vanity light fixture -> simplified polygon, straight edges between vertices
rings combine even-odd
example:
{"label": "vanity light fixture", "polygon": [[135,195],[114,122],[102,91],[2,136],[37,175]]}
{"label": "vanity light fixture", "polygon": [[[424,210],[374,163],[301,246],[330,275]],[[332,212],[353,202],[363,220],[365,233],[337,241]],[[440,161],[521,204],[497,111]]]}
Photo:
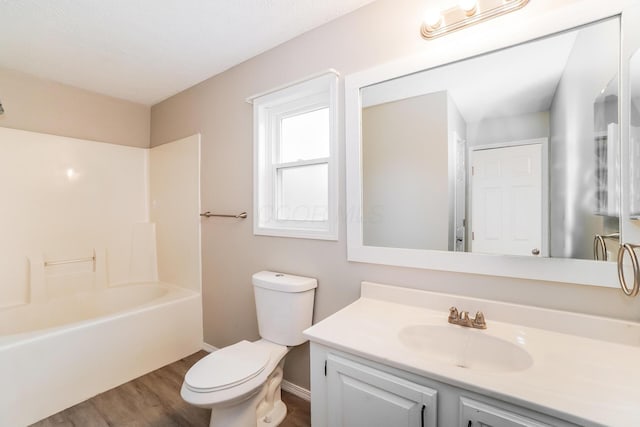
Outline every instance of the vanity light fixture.
{"label": "vanity light fixture", "polygon": [[430,10],[425,13],[424,20],[424,26],[430,30],[435,30],[441,27],[442,21],[442,17],[441,13],[431,10]]}
{"label": "vanity light fixture", "polygon": [[464,11],[466,16],[472,16],[476,13],[478,5],[478,1],[476,0],[459,0],[459,7]]}
{"label": "vanity light fixture", "polygon": [[423,23],[421,27],[421,34],[424,39],[432,39],[483,21],[492,18],[517,10],[525,6],[529,0],[459,0],[458,5],[445,10],[440,13],[434,12],[427,12]]}

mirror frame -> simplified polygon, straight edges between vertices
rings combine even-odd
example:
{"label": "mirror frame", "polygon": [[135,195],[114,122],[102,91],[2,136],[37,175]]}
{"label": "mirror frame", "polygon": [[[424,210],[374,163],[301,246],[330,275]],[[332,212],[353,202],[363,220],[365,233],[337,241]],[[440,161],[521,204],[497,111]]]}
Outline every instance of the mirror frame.
{"label": "mirror frame", "polygon": [[[622,45],[621,50],[622,66],[620,71],[622,87],[630,87],[630,61],[634,54],[640,55],[640,26],[634,24],[640,21],[640,2],[635,2],[634,6],[624,9],[622,17]],[[622,172],[622,190],[621,199],[622,203],[621,212],[622,216],[620,224],[620,231],[625,243],[631,243],[636,244],[640,243],[640,219],[629,219],[631,214],[630,197],[626,197],[632,191],[631,174],[631,168],[635,166],[627,162],[621,162]],[[627,124],[621,128],[621,153],[631,153],[630,139],[631,89],[620,93],[621,108],[620,113],[622,122]]]}
{"label": "mirror frame", "polygon": [[[621,25],[620,52],[625,52],[625,10],[633,7],[633,0],[616,0],[605,2],[596,0],[573,4],[571,12],[547,2],[536,9],[533,5],[505,18],[500,25],[493,21],[432,41],[425,42],[425,54],[404,58],[345,76],[346,183],[347,209],[347,257],[350,261],[416,268],[509,277],[615,288],[619,287],[616,263],[576,259],[531,257],[368,246],[363,245],[362,180],[361,88],[416,72],[430,69],[520,44],[609,18],[618,17]],[[624,94],[628,84],[627,57],[621,53],[619,67],[619,93]],[[628,122],[620,96],[619,101],[620,124],[623,130],[622,139]],[[621,149],[626,148],[625,141],[621,140]],[[625,166],[621,167],[624,181]],[[475,40],[470,45],[467,40]]]}

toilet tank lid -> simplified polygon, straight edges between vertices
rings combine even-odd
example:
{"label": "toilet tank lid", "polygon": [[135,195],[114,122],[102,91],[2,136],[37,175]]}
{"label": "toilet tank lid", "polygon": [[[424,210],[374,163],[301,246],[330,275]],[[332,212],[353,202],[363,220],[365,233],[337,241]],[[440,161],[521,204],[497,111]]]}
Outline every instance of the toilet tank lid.
{"label": "toilet tank lid", "polygon": [[269,271],[262,271],[252,275],[252,282],[254,286],[267,289],[283,292],[289,292],[294,293],[307,291],[317,287],[317,281],[315,278],[311,278],[275,272]]}

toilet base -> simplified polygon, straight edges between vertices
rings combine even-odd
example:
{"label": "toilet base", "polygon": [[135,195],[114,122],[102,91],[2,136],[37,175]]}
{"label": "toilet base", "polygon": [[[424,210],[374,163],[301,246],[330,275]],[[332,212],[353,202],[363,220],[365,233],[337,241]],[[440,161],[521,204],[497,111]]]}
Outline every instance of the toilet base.
{"label": "toilet base", "polygon": [[275,405],[270,412],[266,415],[257,420],[257,427],[272,427],[277,426],[285,419],[287,412],[286,406],[281,400],[273,404]]}
{"label": "toilet base", "polygon": [[286,416],[287,411],[286,406],[281,399],[281,384],[283,377],[283,371],[284,359],[282,359],[260,389],[252,396],[239,402],[235,402],[225,405],[215,405],[212,409],[210,427],[276,427],[283,421]]}

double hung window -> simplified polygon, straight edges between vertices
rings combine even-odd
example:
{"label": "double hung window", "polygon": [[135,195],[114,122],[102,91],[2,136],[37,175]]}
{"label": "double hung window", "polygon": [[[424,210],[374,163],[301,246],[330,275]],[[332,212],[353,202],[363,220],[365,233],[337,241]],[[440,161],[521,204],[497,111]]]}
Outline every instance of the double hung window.
{"label": "double hung window", "polygon": [[319,77],[278,90],[254,99],[254,234],[337,240],[336,96],[337,92],[337,76],[331,72]]}

